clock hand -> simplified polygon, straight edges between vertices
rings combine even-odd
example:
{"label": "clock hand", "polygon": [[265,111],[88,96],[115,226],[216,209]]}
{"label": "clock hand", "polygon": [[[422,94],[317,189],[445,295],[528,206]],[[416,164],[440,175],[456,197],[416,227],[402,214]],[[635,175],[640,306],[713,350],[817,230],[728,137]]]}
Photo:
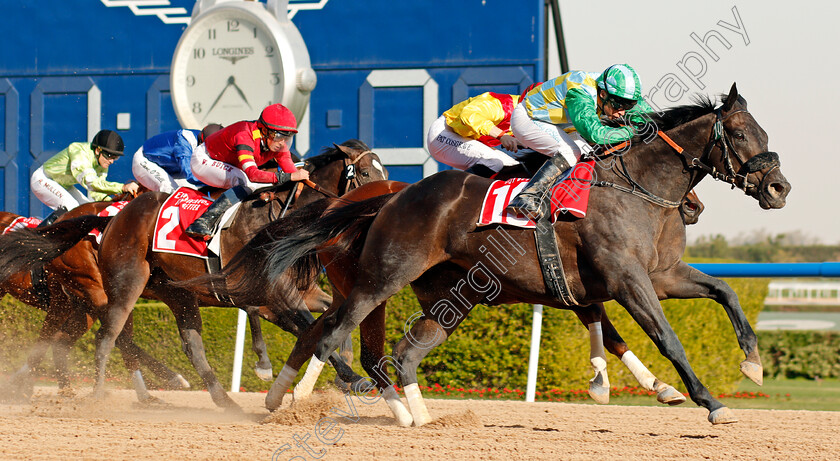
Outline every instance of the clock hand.
{"label": "clock hand", "polygon": [[223,95],[227,89],[231,84],[234,84],[234,77],[230,76],[227,81],[227,84],[219,94],[207,112],[204,118],[205,121],[209,115],[220,100]]}
{"label": "clock hand", "polygon": [[232,75],[229,80],[229,83],[232,84],[241,97],[246,103],[247,106],[248,104],[249,109],[253,109],[250,105],[243,91],[236,84]]}

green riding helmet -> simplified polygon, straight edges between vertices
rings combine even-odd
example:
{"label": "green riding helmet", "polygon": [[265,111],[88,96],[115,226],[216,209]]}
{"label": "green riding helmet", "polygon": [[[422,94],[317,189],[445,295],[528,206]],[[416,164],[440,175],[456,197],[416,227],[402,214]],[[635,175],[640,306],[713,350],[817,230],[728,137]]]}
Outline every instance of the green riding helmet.
{"label": "green riding helmet", "polygon": [[615,64],[606,69],[596,80],[598,87],[607,91],[608,94],[624,99],[634,101],[638,101],[642,98],[641,91],[641,82],[639,77],[633,68],[626,64]]}

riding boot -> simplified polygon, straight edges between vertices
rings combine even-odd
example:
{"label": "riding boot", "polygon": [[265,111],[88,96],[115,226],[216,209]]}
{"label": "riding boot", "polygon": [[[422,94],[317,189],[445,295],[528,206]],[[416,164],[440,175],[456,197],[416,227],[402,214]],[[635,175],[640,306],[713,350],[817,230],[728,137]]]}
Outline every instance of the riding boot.
{"label": "riding boot", "polygon": [[517,213],[528,217],[535,221],[542,217],[545,211],[542,206],[543,200],[546,195],[557,180],[571,167],[562,155],[556,155],[545,162],[541,168],[535,173],[526,186],[509,204],[505,210],[509,212]]}
{"label": "riding boot", "polygon": [[490,178],[497,173],[497,172],[486,166],[481,164],[475,164],[469,168],[465,170],[465,172],[487,178]]}
{"label": "riding boot", "polygon": [[212,235],[222,216],[231,206],[240,201],[243,197],[247,195],[247,190],[240,185],[226,191],[213,202],[207,210],[188,227],[185,231],[189,236],[200,239],[208,240]]}
{"label": "riding boot", "polygon": [[44,227],[53,224],[57,219],[68,211],[65,207],[59,206],[49,215],[43,220],[39,223],[37,227]]}

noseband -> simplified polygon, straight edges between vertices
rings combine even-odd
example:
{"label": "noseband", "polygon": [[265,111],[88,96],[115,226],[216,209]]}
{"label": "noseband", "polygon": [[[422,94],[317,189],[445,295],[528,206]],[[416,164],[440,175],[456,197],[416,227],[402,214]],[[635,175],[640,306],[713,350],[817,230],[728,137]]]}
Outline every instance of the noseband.
{"label": "noseband", "polygon": [[[762,152],[745,162],[742,157],[735,149],[723,126],[723,122],[732,115],[739,113],[749,113],[745,110],[736,110],[723,117],[720,108],[715,111],[716,118],[708,141],[701,156],[696,158],[690,158],[685,154],[690,168],[705,172],[715,179],[731,184],[732,188],[738,188],[749,195],[756,186],[747,181],[749,175],[770,167],[770,170],[760,181],[760,185],[770,172],[780,167],[779,155],[774,152]],[[720,149],[725,172],[720,172],[708,164],[712,151],[716,146]],[[737,173],[732,165],[731,156],[735,157],[742,165]]]}
{"label": "noseband", "polygon": [[344,174],[345,186],[342,195],[346,194],[350,189],[352,184],[356,188],[361,186],[362,184],[356,173],[356,164],[363,158],[369,154],[373,153],[372,151],[368,150],[361,153],[352,161],[349,157],[345,157],[344,162]]}

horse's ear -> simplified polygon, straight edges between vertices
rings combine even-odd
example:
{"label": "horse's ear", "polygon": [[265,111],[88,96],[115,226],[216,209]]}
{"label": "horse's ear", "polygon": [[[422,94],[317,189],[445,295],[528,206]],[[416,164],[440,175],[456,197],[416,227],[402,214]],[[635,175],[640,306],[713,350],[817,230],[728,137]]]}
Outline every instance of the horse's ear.
{"label": "horse's ear", "polygon": [[340,150],[342,152],[352,159],[356,152],[351,148],[346,146],[340,145],[333,143],[336,149]]}
{"label": "horse's ear", "polygon": [[738,99],[738,92],[735,81],[733,84],[727,97],[723,105],[722,110],[725,112],[730,110]]}

